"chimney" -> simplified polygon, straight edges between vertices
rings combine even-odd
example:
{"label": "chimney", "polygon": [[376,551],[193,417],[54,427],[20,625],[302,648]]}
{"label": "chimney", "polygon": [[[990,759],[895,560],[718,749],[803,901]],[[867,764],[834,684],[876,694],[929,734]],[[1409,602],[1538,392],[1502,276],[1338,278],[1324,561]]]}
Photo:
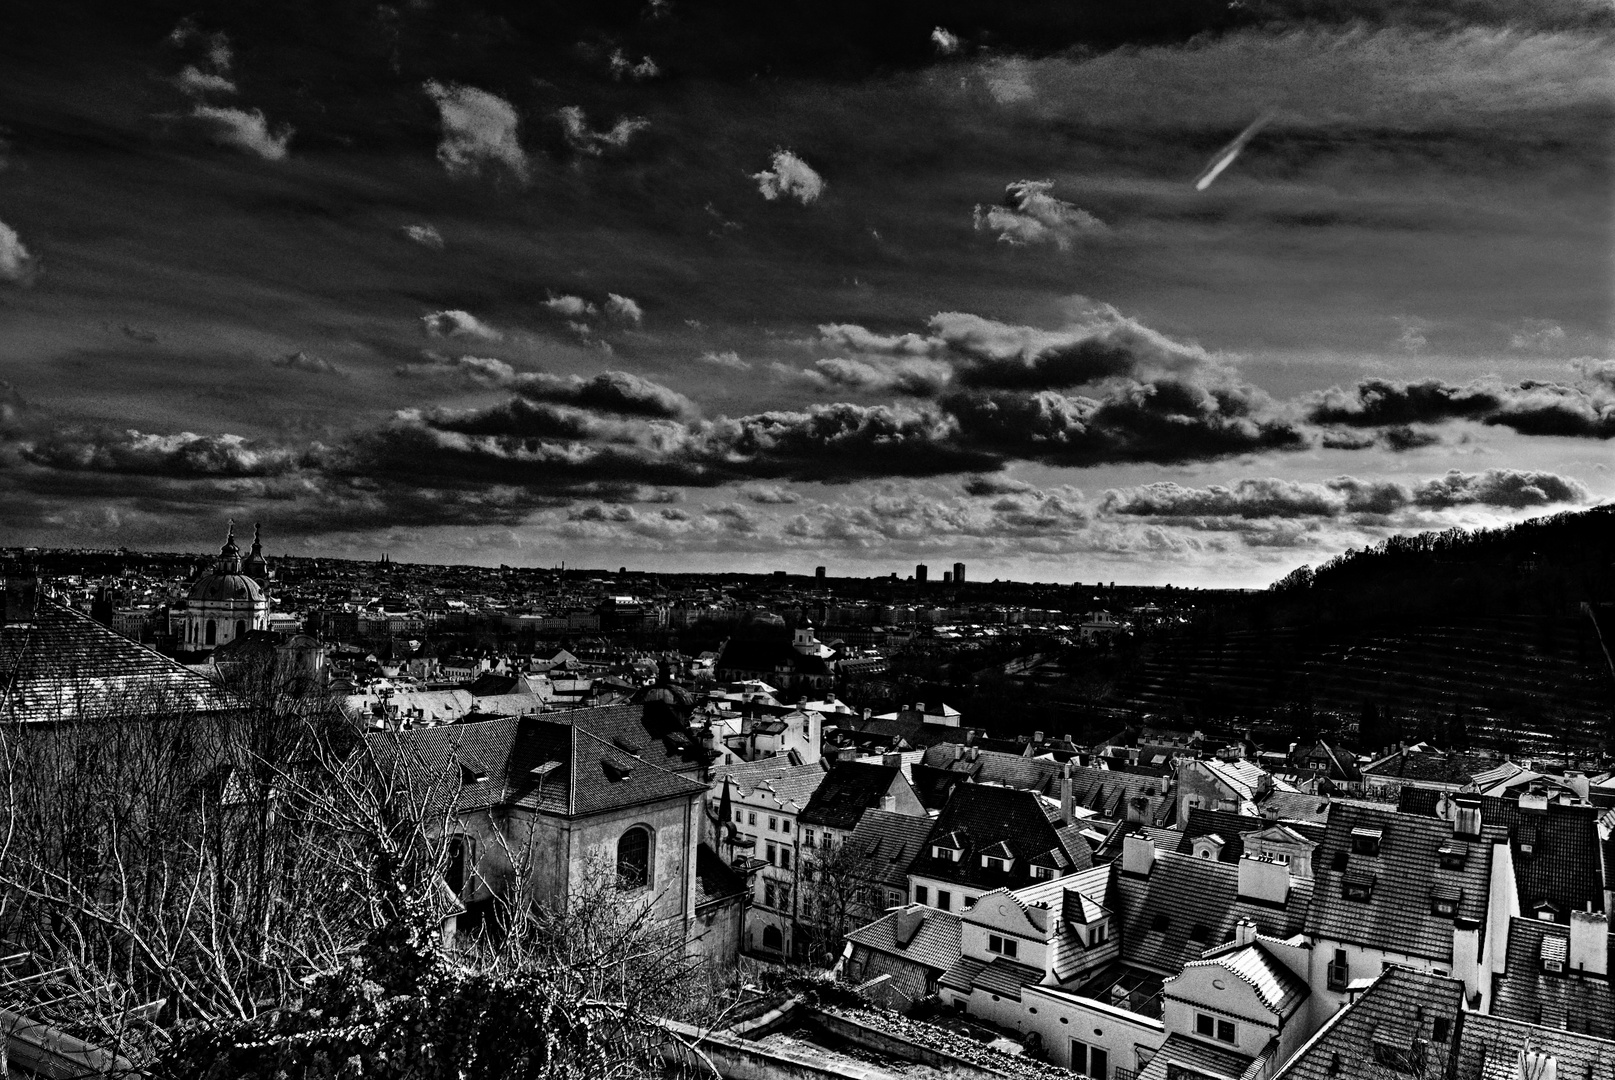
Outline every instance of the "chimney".
{"label": "chimney", "polygon": [[1288,867],[1272,859],[1260,856],[1244,855],[1239,862],[1238,894],[1240,898],[1275,904],[1284,904],[1287,900],[1290,881]]}
{"label": "chimney", "polygon": [[870,708],[864,708],[862,711],[862,720],[864,725],[868,724],[871,718],[872,713]]}
{"label": "chimney", "polygon": [[882,765],[901,768],[902,763],[902,756],[900,752],[887,752],[882,755]]}
{"label": "chimney", "polygon": [[882,796],[880,800],[879,809],[885,812],[896,813],[896,796],[893,794],[887,794]]}
{"label": "chimney", "polygon": [[1463,837],[1476,838],[1480,836],[1482,823],[1481,810],[1478,800],[1460,800],[1455,802],[1454,813],[1454,835]]}
{"label": "chimney", "polygon": [[925,921],[925,912],[921,906],[909,906],[899,910],[895,917],[895,941],[899,948],[907,949]]}
{"label": "chimney", "polygon": [[1044,742],[1044,732],[1039,730],[1034,732],[1032,738],[1033,743],[1040,745]]}
{"label": "chimney", "polygon": [[1064,825],[1069,826],[1073,824],[1075,819],[1073,781],[1067,769],[1067,774],[1060,779],[1060,810],[1061,820]]}
{"label": "chimney", "polygon": [[1121,860],[1123,873],[1138,876],[1148,876],[1153,868],[1155,857],[1155,848],[1153,842],[1146,835],[1135,833],[1124,836]]}
{"label": "chimney", "polygon": [[1513,1080],[1557,1080],[1557,1065],[1556,1058],[1546,1051],[1535,1048],[1527,1048],[1520,1051],[1518,1066],[1513,1075]]}
{"label": "chimney", "polygon": [[1251,944],[1255,939],[1257,932],[1257,925],[1248,918],[1241,918],[1235,925],[1234,940],[1237,945],[1243,946]]}
{"label": "chimney", "polygon": [[1607,913],[1575,911],[1570,914],[1569,948],[1567,960],[1569,970],[1600,976],[1608,977],[1608,936],[1609,922]]}

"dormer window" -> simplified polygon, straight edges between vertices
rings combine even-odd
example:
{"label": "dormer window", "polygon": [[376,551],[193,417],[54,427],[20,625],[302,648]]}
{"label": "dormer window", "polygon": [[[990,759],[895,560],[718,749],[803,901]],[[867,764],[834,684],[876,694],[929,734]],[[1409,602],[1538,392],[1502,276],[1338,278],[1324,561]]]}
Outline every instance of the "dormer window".
{"label": "dormer window", "polygon": [[1008,866],[1005,860],[989,856],[982,856],[982,866],[987,869],[994,870],[1002,872],[1007,870]]}
{"label": "dormer window", "polygon": [[1526,824],[1519,827],[1516,838],[1518,851],[1521,855],[1529,856],[1534,854],[1538,837],[1536,826],[1532,824]]}
{"label": "dormer window", "polygon": [[1031,869],[1032,877],[1036,880],[1046,880],[1051,879],[1055,876],[1055,872],[1052,868],[1039,865],[1034,865]]}
{"label": "dormer window", "polygon": [[486,769],[461,763],[460,769],[462,788],[485,782],[489,779]]}
{"label": "dormer window", "polygon": [[1468,855],[1468,845],[1460,841],[1452,841],[1442,845],[1439,851],[1440,864],[1443,869],[1456,870],[1463,870],[1466,864]]}
{"label": "dormer window", "polygon": [[1343,894],[1346,899],[1362,902],[1369,902],[1372,898],[1376,879],[1372,875],[1348,874],[1343,878]]}
{"label": "dormer window", "polygon": [[1352,853],[1367,856],[1379,856],[1383,832],[1379,829],[1360,827],[1356,827],[1351,830]]}
{"label": "dormer window", "polygon": [[1566,938],[1555,935],[1544,935],[1541,942],[1540,955],[1544,971],[1557,974],[1564,971],[1568,951]]}
{"label": "dormer window", "polygon": [[1090,946],[1101,944],[1108,939],[1108,922],[1100,921],[1091,925],[1089,929],[1088,942]]}
{"label": "dormer window", "polygon": [[1463,896],[1462,890],[1452,886],[1436,886],[1431,893],[1431,909],[1433,914],[1442,917],[1451,918],[1457,915]]}
{"label": "dormer window", "polygon": [[941,845],[937,845],[932,847],[932,853],[935,858],[951,862],[957,861],[960,855],[959,851]]}

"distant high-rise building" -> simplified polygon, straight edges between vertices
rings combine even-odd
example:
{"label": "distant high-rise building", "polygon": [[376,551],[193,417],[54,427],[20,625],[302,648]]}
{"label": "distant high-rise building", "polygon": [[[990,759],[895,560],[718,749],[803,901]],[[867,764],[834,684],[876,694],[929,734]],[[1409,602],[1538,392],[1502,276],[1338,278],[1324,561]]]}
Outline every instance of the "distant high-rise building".
{"label": "distant high-rise building", "polygon": [[963,584],[966,580],[966,564],[962,562],[956,562],[953,567],[952,575],[954,584]]}
{"label": "distant high-rise building", "polygon": [[925,583],[928,578],[928,566],[925,564],[917,564],[915,568],[915,579],[917,583]]}
{"label": "distant high-rise building", "polygon": [[953,580],[953,575],[952,571],[944,571],[942,580],[944,584],[951,584]]}
{"label": "distant high-rise building", "polygon": [[815,572],[815,577],[817,582],[821,583],[825,581],[826,575],[826,566],[817,566]]}

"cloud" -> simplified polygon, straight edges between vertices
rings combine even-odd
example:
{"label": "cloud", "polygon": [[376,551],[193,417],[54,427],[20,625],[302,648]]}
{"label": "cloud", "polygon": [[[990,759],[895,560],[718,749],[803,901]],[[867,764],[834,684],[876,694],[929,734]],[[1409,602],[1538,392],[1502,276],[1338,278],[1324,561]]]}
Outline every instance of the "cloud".
{"label": "cloud", "polygon": [[556,296],[552,293],[544,303],[544,308],[571,319],[578,319],[596,314],[596,306],[581,297],[569,295]]}
{"label": "cloud", "polygon": [[643,118],[621,118],[611,128],[601,131],[591,130],[588,126],[584,110],[577,106],[568,106],[558,110],[557,114],[566,143],[573,151],[590,156],[600,156],[609,150],[623,150],[635,134],[649,127],[649,121]]}
{"label": "cloud", "polygon": [[200,71],[195,65],[186,65],[175,79],[175,83],[181,91],[190,96],[197,97],[212,93],[225,94],[233,94],[237,92],[237,87],[233,81],[223,75]]}
{"label": "cloud", "polygon": [[1086,211],[1052,196],[1053,182],[1023,180],[1007,184],[1004,204],[993,206],[977,205],[974,212],[975,229],[995,233],[998,241],[1013,245],[1052,244],[1065,251],[1079,238],[1104,234],[1109,231],[1100,220]]}
{"label": "cloud", "polygon": [[260,445],[234,434],[202,435],[184,431],[173,435],[155,435],[131,429],[122,431],[64,431],[25,446],[22,455],[31,463],[62,471],[110,473],[190,478],[261,477],[286,473],[295,465],[295,455],[284,448]]}
{"label": "cloud", "polygon": [[1163,519],[1220,518],[1258,519],[1339,518],[1354,515],[1385,516],[1418,509],[1434,510],[1471,506],[1505,509],[1527,509],[1562,503],[1585,503],[1591,495],[1579,481],[1550,473],[1497,468],[1480,473],[1449,472],[1445,476],[1411,484],[1394,481],[1373,481],[1344,476],[1315,483],[1272,478],[1242,479],[1230,485],[1189,488],[1167,481],[1129,489],[1107,491],[1100,505],[1105,514]]}
{"label": "cloud", "polygon": [[287,156],[289,143],[296,130],[289,125],[282,125],[274,132],[270,131],[265,116],[261,111],[196,104],[190,115],[199,122],[214,142],[262,157],[266,160],[279,161]]}
{"label": "cloud", "polygon": [[765,199],[775,201],[784,198],[794,198],[805,206],[815,202],[821,197],[827,185],[820,175],[798,156],[787,149],[777,149],[772,157],[772,168],[752,175]]}
{"label": "cloud", "polygon": [[932,355],[946,344],[939,339],[912,333],[882,335],[855,324],[825,324],[818,327],[821,337],[828,347],[849,349],[853,351],[902,355]]}
{"label": "cloud", "polygon": [[959,37],[942,27],[937,25],[931,32],[930,39],[939,55],[950,56],[959,51],[961,43]]}
{"label": "cloud", "polygon": [[23,285],[31,284],[37,274],[37,262],[24,245],[15,230],[0,221],[0,281]]}
{"label": "cloud", "polygon": [[696,358],[697,362],[706,365],[736,371],[750,371],[753,365],[739,356],[734,350],[720,352],[709,351]]}
{"label": "cloud", "polygon": [[1024,494],[1035,490],[1030,484],[1009,478],[996,476],[973,476],[964,483],[964,490],[967,495],[978,497]]}
{"label": "cloud", "polygon": [[504,335],[463,310],[442,310],[421,317],[423,332],[429,337],[444,337],[490,341],[500,341]]}
{"label": "cloud", "polygon": [[1509,342],[1511,349],[1539,353],[1551,352],[1564,347],[1567,342],[1568,336],[1564,328],[1547,319],[1525,319],[1511,331]]}
{"label": "cloud", "polygon": [[269,361],[276,367],[313,374],[330,374],[339,375],[344,373],[339,367],[327,359],[304,351],[298,351]]}
{"label": "cloud", "polygon": [[695,415],[699,411],[690,399],[664,386],[627,372],[609,371],[587,379],[580,376],[560,376],[545,374],[522,374],[513,383],[518,393],[529,400],[550,402],[630,416],[670,419]]}
{"label": "cloud", "polygon": [[641,324],[643,320],[643,312],[639,304],[631,298],[610,292],[604,307],[604,312],[608,318],[612,318],[622,322],[637,325]]}
{"label": "cloud", "polygon": [[444,240],[437,228],[430,224],[414,224],[404,226],[402,230],[407,238],[423,246],[436,250],[443,250],[445,246]]}
{"label": "cloud", "polygon": [[446,378],[474,385],[507,388],[515,384],[519,376],[513,367],[502,360],[467,355],[456,358],[433,356],[427,363],[405,364],[394,369],[394,376],[409,378]]}
{"label": "cloud", "polygon": [[1589,386],[1526,380],[1513,385],[1489,378],[1458,386],[1435,378],[1410,383],[1370,378],[1349,391],[1336,387],[1307,399],[1307,417],[1315,423],[1371,427],[1387,427],[1466,420],[1510,428],[1523,434],[1608,438],[1615,437],[1615,386],[1594,381]]}
{"label": "cloud", "polygon": [[645,56],[637,63],[630,61],[621,48],[613,51],[609,61],[609,69],[614,79],[621,81],[625,79],[632,81],[644,81],[656,78],[662,73],[650,56]]}
{"label": "cloud", "polygon": [[1397,316],[1393,319],[1400,328],[1400,332],[1396,342],[1397,346],[1405,352],[1416,355],[1424,352],[1428,346],[1427,332],[1431,329],[1433,324],[1428,320],[1414,316]]}
{"label": "cloud", "polygon": [[789,489],[775,485],[773,486],[755,486],[742,489],[742,493],[752,502],[765,505],[791,505],[801,502],[801,495]]}
{"label": "cloud", "polygon": [[445,85],[431,79],[422,88],[436,103],[440,112],[441,138],[437,152],[438,158],[452,175],[481,175],[485,169],[502,167],[519,181],[526,182],[529,177],[529,162],[519,143],[519,115],[510,103],[487,91],[458,84]]}
{"label": "cloud", "polygon": [[804,373],[824,385],[866,392],[892,392],[922,397],[937,397],[948,387],[953,375],[952,366],[939,361],[915,357],[873,362],[853,359],[829,358],[816,361],[813,370]]}

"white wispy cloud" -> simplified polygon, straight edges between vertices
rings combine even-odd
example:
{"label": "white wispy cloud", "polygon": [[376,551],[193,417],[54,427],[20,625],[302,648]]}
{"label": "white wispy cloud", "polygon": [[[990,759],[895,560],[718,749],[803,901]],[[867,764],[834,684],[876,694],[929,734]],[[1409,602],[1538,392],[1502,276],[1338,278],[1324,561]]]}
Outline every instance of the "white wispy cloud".
{"label": "white wispy cloud", "polygon": [[502,333],[463,310],[444,310],[421,316],[423,331],[427,336],[496,341],[503,339]]}
{"label": "white wispy cloud", "polygon": [[22,242],[16,231],[4,223],[0,221],[0,280],[18,284],[29,284],[33,278],[37,268],[37,263]]}
{"label": "white wispy cloud", "polygon": [[631,298],[610,292],[603,310],[607,316],[623,322],[637,325],[643,322],[643,311],[639,304]]}
{"label": "white wispy cloud", "polygon": [[596,314],[597,309],[594,304],[581,297],[566,294],[560,295],[551,294],[543,303],[544,308],[570,319],[580,319]]}
{"label": "white wispy cloud", "polygon": [[1007,184],[1004,204],[992,206],[977,205],[974,212],[975,229],[993,232],[1000,242],[1016,245],[1051,243],[1065,251],[1079,237],[1105,234],[1109,230],[1097,217],[1052,195],[1053,181],[1022,180]]}
{"label": "white wispy cloud", "polygon": [[263,113],[259,110],[197,104],[193,107],[191,116],[202,124],[212,141],[274,161],[282,160],[287,156],[289,143],[295,131],[290,125],[282,125],[272,132]]}
{"label": "white wispy cloud", "polygon": [[709,366],[738,371],[748,371],[752,369],[752,364],[739,356],[737,352],[730,350],[722,352],[709,351],[696,358],[698,362]]}
{"label": "white wispy cloud", "polygon": [[600,156],[608,150],[619,150],[625,147],[636,133],[649,127],[649,121],[642,118],[621,118],[611,128],[597,131],[589,128],[583,108],[576,106],[568,106],[557,111],[566,142],[574,151],[591,156]]}
{"label": "white wispy cloud", "polygon": [[186,65],[175,79],[175,84],[186,94],[195,97],[211,93],[232,94],[238,92],[234,82],[223,75],[202,71],[194,65]]}
{"label": "white wispy cloud", "polygon": [[431,80],[424,84],[424,90],[438,105],[442,133],[436,156],[453,175],[476,175],[493,166],[502,167],[524,183],[529,177],[529,162],[519,143],[519,115],[510,103],[487,91],[458,84],[444,84]]}
{"label": "white wispy cloud", "polygon": [[428,224],[405,225],[402,230],[409,239],[421,245],[437,250],[442,250],[445,245],[443,238],[435,226]]}
{"label": "white wispy cloud", "polygon": [[804,205],[809,205],[821,197],[827,185],[821,176],[803,160],[790,150],[778,149],[773,156],[770,169],[752,175],[765,199],[775,201],[784,198],[794,198]]}

